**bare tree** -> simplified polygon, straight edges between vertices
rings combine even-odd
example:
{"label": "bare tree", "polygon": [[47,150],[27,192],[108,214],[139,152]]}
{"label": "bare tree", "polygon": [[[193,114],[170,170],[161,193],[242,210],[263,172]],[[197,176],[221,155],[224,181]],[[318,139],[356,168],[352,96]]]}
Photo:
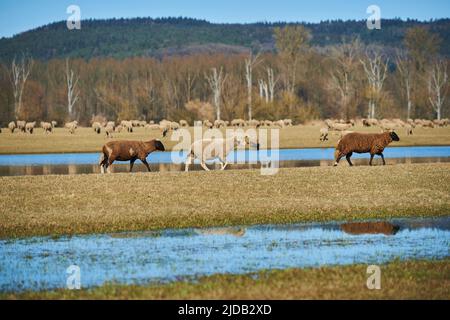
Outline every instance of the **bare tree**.
{"label": "bare tree", "polygon": [[220,103],[223,85],[228,75],[224,75],[222,67],[218,72],[217,68],[212,68],[211,70],[211,74],[206,74],[205,77],[207,80],[211,89],[213,92],[213,96],[214,104],[216,111],[216,119],[220,121],[220,114],[221,116],[220,109]]}
{"label": "bare tree", "polygon": [[354,79],[356,70],[357,60],[356,60],[360,50],[360,43],[358,39],[355,39],[348,43],[344,42],[339,46],[332,48],[332,56],[336,63],[335,70],[331,74],[331,87],[339,92],[340,98],[341,112],[345,113],[345,117],[349,117],[349,108],[350,96],[354,89]]}
{"label": "bare tree", "polygon": [[274,34],[276,42],[276,46],[284,65],[285,71],[285,84],[287,89],[291,94],[295,93],[297,81],[297,73],[298,65],[302,57],[307,50],[309,41],[311,38],[311,34],[309,30],[302,26],[292,26],[288,25],[283,28],[276,27],[274,30]]}
{"label": "bare tree", "polygon": [[268,85],[266,81],[262,79],[259,79],[259,86],[260,96],[261,98],[265,98],[266,103],[270,102],[269,101],[269,90]]}
{"label": "bare tree", "polygon": [[66,59],[66,70],[67,92],[67,101],[68,113],[71,118],[73,115],[74,107],[79,97],[79,93],[77,89],[77,85],[79,78],[75,76],[74,71],[69,66],[69,59]]}
{"label": "bare tree", "polygon": [[413,73],[411,65],[411,62],[409,58],[406,54],[398,53],[396,61],[398,72],[399,70],[400,81],[404,89],[407,103],[407,119],[411,119],[412,101],[412,93],[413,77]]}
{"label": "bare tree", "polygon": [[14,103],[14,111],[16,119],[18,119],[21,113],[22,109],[22,101],[23,93],[25,86],[27,80],[30,74],[33,64],[33,58],[23,55],[21,61],[16,63],[16,58],[13,59],[11,67],[10,79],[12,84],[13,89]]}
{"label": "bare tree", "polygon": [[186,99],[187,101],[191,101],[192,99],[192,92],[195,82],[197,78],[197,74],[195,73],[192,74],[189,70],[186,77]]}
{"label": "bare tree", "polygon": [[360,59],[361,64],[363,65],[366,76],[369,83],[370,91],[368,114],[368,118],[375,118],[376,103],[380,100],[383,85],[387,75],[387,70],[389,59],[384,59],[381,53],[375,50],[371,52],[366,52],[366,60]]}
{"label": "bare tree", "polygon": [[246,81],[247,79],[248,110],[248,114],[249,120],[252,120],[252,91],[253,83],[252,78],[253,72],[253,68],[257,66],[261,61],[259,58],[260,54],[253,55],[253,53],[250,53],[249,57],[245,59]]}
{"label": "bare tree", "polygon": [[269,67],[267,67],[268,83],[269,94],[269,98],[270,102],[272,102],[274,101],[275,91],[275,87],[279,80],[279,77],[275,78],[273,69]]}
{"label": "bare tree", "polygon": [[429,73],[428,82],[429,100],[433,108],[436,113],[437,119],[440,120],[442,115],[442,109],[446,97],[448,82],[447,63],[444,61],[436,61],[433,65]]}

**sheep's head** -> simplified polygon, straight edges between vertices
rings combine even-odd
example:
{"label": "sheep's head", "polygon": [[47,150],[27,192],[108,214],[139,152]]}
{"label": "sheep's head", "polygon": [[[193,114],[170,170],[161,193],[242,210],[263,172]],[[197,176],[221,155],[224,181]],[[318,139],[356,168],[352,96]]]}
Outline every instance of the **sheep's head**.
{"label": "sheep's head", "polygon": [[165,151],[165,148],[163,144],[160,140],[155,140],[154,142],[156,150],[163,151]]}
{"label": "sheep's head", "polygon": [[400,141],[400,139],[397,134],[393,131],[391,133],[390,131],[390,136],[393,141]]}

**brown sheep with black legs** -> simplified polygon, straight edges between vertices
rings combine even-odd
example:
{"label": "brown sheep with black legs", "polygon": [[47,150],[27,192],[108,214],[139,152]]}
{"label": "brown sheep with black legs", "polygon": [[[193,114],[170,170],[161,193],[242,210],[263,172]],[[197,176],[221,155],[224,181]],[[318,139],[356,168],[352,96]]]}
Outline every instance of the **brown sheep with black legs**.
{"label": "brown sheep with black legs", "polygon": [[383,161],[383,165],[385,165],[385,160],[383,154],[384,148],[393,141],[398,141],[400,140],[398,136],[395,132],[388,132],[377,134],[358,133],[354,132],[346,135],[339,141],[335,151],[335,162],[334,166],[337,166],[341,158],[345,156],[350,166],[354,164],[349,160],[353,153],[370,153],[370,160],[369,165],[372,165],[372,160],[375,155],[380,155]]}
{"label": "brown sheep with black legs", "polygon": [[103,147],[99,163],[101,167],[101,172],[104,173],[106,168],[108,173],[111,173],[110,168],[114,161],[130,161],[130,172],[132,171],[134,163],[137,159],[142,161],[149,171],[151,171],[149,165],[146,160],[147,156],[151,153],[158,150],[161,151],[165,151],[165,148],[161,141],[157,140],[152,140],[147,142],[137,141],[113,141],[106,143]]}

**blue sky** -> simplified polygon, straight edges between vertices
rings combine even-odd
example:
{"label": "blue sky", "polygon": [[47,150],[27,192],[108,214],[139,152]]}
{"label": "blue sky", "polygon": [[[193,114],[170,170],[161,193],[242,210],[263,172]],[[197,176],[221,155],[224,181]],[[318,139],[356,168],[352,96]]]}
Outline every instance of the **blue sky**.
{"label": "blue sky", "polygon": [[241,23],[263,21],[302,21],[315,22],[328,19],[367,19],[366,7],[373,4],[380,6],[382,18],[391,18],[395,17],[428,20],[432,18],[445,18],[450,16],[450,0],[315,0],[198,0],[82,0],[0,0],[0,37],[7,37],[46,24],[67,19],[66,8],[73,3],[81,8],[82,19],[93,18],[134,17],[154,17],[181,16],[205,19],[212,22],[237,22]]}

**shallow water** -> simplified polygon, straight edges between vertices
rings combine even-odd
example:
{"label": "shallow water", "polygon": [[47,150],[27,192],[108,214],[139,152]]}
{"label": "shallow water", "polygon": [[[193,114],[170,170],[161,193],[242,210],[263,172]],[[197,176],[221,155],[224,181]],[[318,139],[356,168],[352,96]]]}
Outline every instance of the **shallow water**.
{"label": "shallow water", "polygon": [[[48,165],[89,164],[97,164],[99,159],[99,153],[69,153],[65,154],[33,154],[11,155],[0,155],[0,166]],[[384,152],[385,158],[419,158],[450,157],[450,146],[424,146],[422,147],[388,147]],[[334,148],[310,148],[308,149],[283,149],[277,150],[279,153],[279,161],[314,160],[334,160]],[[265,159],[271,156],[274,151],[260,150],[259,152],[255,150],[238,150],[229,154],[228,158],[229,162],[234,161],[238,163],[255,162],[259,159]],[[183,163],[185,158],[185,152],[155,152],[149,155],[148,160],[151,163],[174,163],[173,158],[179,158]],[[368,159],[368,154],[354,154],[352,158],[359,159]]]}
{"label": "shallow water", "polygon": [[[98,164],[99,153],[80,153],[78,154],[56,154],[0,155],[0,176],[35,175],[58,174],[79,174],[100,173]],[[450,162],[450,147],[395,147],[386,149],[385,154],[387,164],[410,163]],[[326,166],[332,165],[334,149],[330,148],[324,149],[318,148],[314,149],[279,149],[279,167],[293,167]],[[264,161],[270,159],[273,151],[262,150],[258,152],[254,150],[232,152],[228,157],[229,165],[226,169],[237,169],[260,168],[259,160]],[[156,152],[149,155],[148,160],[153,171],[177,171],[184,170],[184,164],[185,154],[172,152]],[[353,154],[352,161],[357,165],[367,165],[369,160],[368,154]],[[129,167],[122,162],[116,162],[113,167],[113,172],[127,172]],[[133,171],[147,172],[146,168],[138,160]],[[217,161],[206,162],[211,169],[220,169]],[[195,165],[191,165],[190,170],[202,170],[197,161]],[[381,158],[375,157],[374,164],[381,164]],[[343,165],[347,165],[344,158]]]}
{"label": "shallow water", "polygon": [[265,269],[277,269],[345,265],[357,263],[370,264],[384,263],[396,259],[429,259],[450,257],[450,217],[435,219],[403,219],[380,224],[340,224],[336,223],[318,224],[274,225],[202,229],[190,229],[75,236],[55,239],[47,237],[0,241],[0,291],[40,290],[66,287],[67,275],[66,270],[72,264],[80,267],[82,288],[97,286],[109,282],[128,284],[140,284],[173,281],[220,273],[243,274]]}
{"label": "shallow water", "polygon": [[[96,174],[100,173],[100,166],[91,164],[71,164],[63,165],[30,165],[20,166],[16,165],[10,166],[0,166],[0,176],[46,175],[54,174],[59,175],[86,174]],[[282,161],[277,164],[279,168],[305,167],[326,166],[332,166],[335,160],[295,160],[293,161]],[[387,165],[410,163],[427,163],[450,162],[450,157],[434,157],[430,158],[402,158],[386,159]],[[184,171],[184,164],[155,163],[150,165],[152,171],[167,172],[175,172]],[[262,165],[255,163],[248,163],[244,164],[229,164],[225,170],[248,169],[259,169]],[[112,166],[112,172],[116,173],[129,171],[129,164],[117,162]],[[147,172],[147,168],[138,161],[134,164],[133,172]],[[353,165],[368,165],[369,159],[352,159]],[[198,163],[190,166],[190,171],[202,171],[203,169]],[[216,163],[208,163],[207,166],[212,170],[220,170],[220,165]],[[381,159],[375,159],[373,165],[382,165]],[[344,158],[341,165],[344,166],[348,165]]]}

